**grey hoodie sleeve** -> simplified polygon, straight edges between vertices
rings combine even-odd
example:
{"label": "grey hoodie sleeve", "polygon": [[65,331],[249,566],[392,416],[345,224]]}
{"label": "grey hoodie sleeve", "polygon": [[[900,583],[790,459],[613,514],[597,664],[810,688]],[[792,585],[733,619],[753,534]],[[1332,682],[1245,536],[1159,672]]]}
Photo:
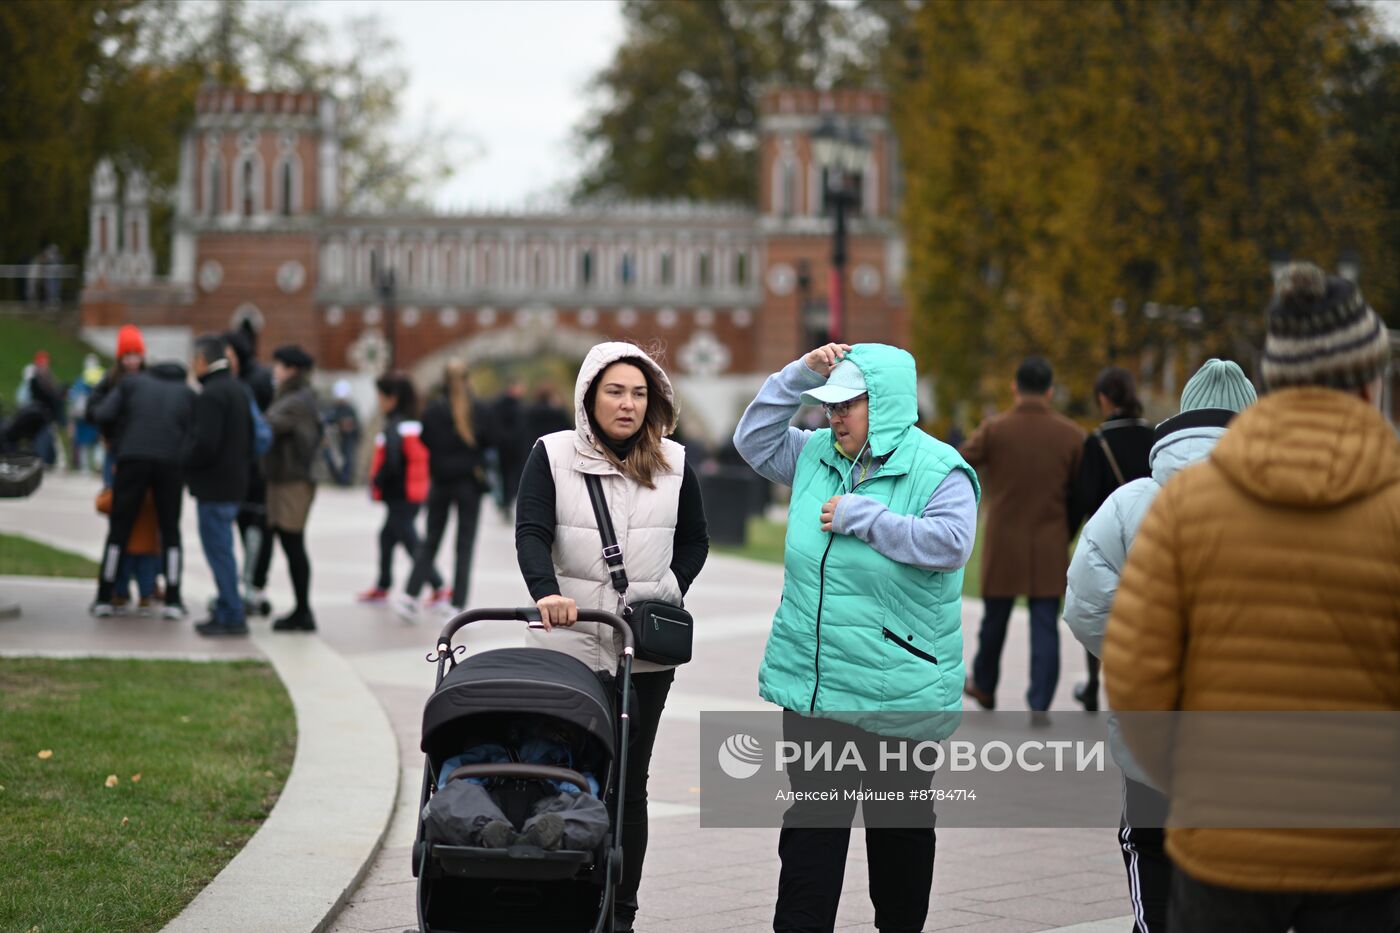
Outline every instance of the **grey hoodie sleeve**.
{"label": "grey hoodie sleeve", "polygon": [[737,451],[756,472],[773,482],[791,486],[800,453],[813,432],[792,427],[789,423],[801,404],[800,397],[803,392],[825,384],[825,379],[799,359],[768,377],[756,398],[750,403],[735,430],[734,441]]}
{"label": "grey hoodie sleeve", "polygon": [[858,537],[883,556],[901,563],[936,572],[952,572],[965,566],[972,553],[975,540],[977,503],[971,481],[962,469],[954,469],[937,487],[920,515],[902,515],[892,512],[883,504],[871,498],[857,494],[841,495],[833,521],[833,532]]}

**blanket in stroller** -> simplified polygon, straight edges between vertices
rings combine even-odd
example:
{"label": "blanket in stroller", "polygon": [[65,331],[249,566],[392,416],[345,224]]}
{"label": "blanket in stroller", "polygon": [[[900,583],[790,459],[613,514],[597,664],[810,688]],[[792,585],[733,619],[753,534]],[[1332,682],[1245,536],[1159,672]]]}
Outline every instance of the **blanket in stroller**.
{"label": "blanket in stroller", "polygon": [[503,849],[511,845],[534,845],[544,849],[594,850],[608,833],[609,820],[605,805],[594,795],[565,791],[545,795],[534,803],[530,815],[518,830],[507,817],[489,788],[470,779],[459,779],[435,794],[423,811],[426,838],[434,843]]}

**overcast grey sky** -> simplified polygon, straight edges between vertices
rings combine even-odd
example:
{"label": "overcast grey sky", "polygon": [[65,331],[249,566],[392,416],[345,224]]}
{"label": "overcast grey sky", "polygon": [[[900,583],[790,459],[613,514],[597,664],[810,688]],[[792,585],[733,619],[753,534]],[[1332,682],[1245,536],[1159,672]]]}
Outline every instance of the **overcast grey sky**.
{"label": "overcast grey sky", "polygon": [[309,8],[333,26],[354,15],[374,12],[398,40],[410,78],[404,103],[405,117],[412,122],[431,109],[435,123],[460,131],[472,144],[457,147],[475,156],[465,160],[434,202],[442,210],[488,207],[517,207],[573,180],[580,172],[571,132],[586,111],[585,85],[589,78],[609,62],[623,35],[623,21],[617,0],[331,0],[319,0]]}

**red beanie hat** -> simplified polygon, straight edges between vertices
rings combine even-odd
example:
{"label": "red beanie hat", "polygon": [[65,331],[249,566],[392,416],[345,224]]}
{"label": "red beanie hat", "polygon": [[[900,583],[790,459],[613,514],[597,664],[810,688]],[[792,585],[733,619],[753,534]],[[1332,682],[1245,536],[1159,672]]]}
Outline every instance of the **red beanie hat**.
{"label": "red beanie hat", "polygon": [[129,354],[138,354],[144,356],[146,352],[144,341],[140,330],[134,325],[123,325],[118,334],[116,348],[116,356],[119,358]]}

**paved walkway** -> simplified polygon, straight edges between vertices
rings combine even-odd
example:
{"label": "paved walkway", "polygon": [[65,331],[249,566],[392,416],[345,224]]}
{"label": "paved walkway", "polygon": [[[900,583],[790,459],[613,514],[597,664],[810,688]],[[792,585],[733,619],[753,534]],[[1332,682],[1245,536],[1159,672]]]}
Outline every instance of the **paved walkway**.
{"label": "paved walkway", "polygon": [[[678,674],[654,754],[650,787],[652,829],[637,929],[686,931],[769,930],[777,875],[776,830],[717,830],[698,827],[699,711],[769,709],[755,695],[757,669],[781,578],[780,568],[712,555],[687,602],[699,621],[695,660]],[[334,490],[319,493],[309,529],[315,607],[323,641],[345,659],[378,699],[399,742],[399,798],[381,848],[359,887],[327,927],[334,931],[401,931],[415,926],[414,882],[408,868],[423,763],[418,748],[421,708],[432,687],[433,667],[423,659],[433,644],[437,623],[402,624],[386,609],[355,605],[353,594],[373,582],[375,535],[382,514],[357,491]],[[1132,927],[1121,861],[1112,830],[1022,830],[950,829],[940,831],[932,908],[926,929],[986,933],[1061,929],[1084,933],[1124,933]],[[243,646],[201,641],[183,624],[88,620],[81,613],[92,591],[71,584],[23,582],[1,581],[27,608],[42,590],[45,610],[75,619],[66,635],[37,630],[33,616],[0,623],[0,650],[17,645],[61,653],[100,644],[105,650],[235,653],[257,648],[269,634]],[[104,527],[90,505],[95,488],[86,480],[52,476],[34,499],[0,505],[0,527],[95,556]],[[474,605],[512,605],[527,599],[515,565],[512,531],[491,508],[483,516],[471,600]],[[864,850],[858,832],[851,850],[840,917],[842,929],[872,930]],[[1000,704],[1016,709],[1026,688],[1028,652],[1024,614],[1019,614],[1007,644]],[[519,642],[512,623],[480,623],[463,640],[471,651]],[[191,548],[187,572],[191,597],[209,592],[191,509],[184,525]],[[1069,689],[1083,661],[1076,644],[1064,637],[1059,706],[1070,707]],[[290,598],[281,557],[274,562],[272,596],[277,608],[286,607]],[[964,609],[969,656],[981,609],[975,600]],[[407,562],[400,556],[397,580],[406,578]],[[74,648],[74,628],[81,631],[82,646]],[[68,595],[50,606],[48,593]]]}

